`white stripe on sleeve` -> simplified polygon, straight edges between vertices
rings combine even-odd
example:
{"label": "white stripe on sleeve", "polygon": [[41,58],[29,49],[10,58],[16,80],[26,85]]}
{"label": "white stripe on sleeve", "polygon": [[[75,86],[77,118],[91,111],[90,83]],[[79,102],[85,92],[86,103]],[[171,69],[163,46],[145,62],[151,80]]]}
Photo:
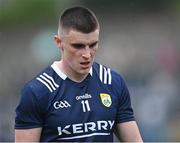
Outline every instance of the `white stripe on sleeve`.
{"label": "white stripe on sleeve", "polygon": [[37,77],[36,79],[38,80],[46,86],[50,91],[50,92],[54,92],[53,91],[49,85],[43,80],[41,78]]}

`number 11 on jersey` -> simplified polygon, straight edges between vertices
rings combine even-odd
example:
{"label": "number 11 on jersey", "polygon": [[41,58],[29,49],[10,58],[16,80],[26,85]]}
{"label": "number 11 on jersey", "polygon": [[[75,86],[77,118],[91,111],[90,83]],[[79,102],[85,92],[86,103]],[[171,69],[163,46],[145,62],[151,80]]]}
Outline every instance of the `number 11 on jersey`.
{"label": "number 11 on jersey", "polygon": [[91,111],[90,110],[89,101],[87,100],[82,100],[81,102],[83,110],[83,112]]}

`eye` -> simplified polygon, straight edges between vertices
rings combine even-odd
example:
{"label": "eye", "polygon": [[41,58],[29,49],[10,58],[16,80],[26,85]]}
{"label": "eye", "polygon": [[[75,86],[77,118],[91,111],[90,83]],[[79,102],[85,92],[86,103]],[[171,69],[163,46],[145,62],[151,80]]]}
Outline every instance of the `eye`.
{"label": "eye", "polygon": [[95,42],[89,45],[90,48],[94,48],[97,44],[99,42]]}
{"label": "eye", "polygon": [[81,49],[85,47],[85,46],[86,45],[82,44],[76,43],[78,44],[72,44],[70,45],[76,49]]}

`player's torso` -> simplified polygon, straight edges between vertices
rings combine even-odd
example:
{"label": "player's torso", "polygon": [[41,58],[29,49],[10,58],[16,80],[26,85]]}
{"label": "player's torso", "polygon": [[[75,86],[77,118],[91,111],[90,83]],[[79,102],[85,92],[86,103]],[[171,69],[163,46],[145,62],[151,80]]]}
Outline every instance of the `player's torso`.
{"label": "player's torso", "polygon": [[78,84],[68,79],[66,81],[62,82],[58,89],[54,92],[53,96],[49,96],[48,112],[46,115],[45,123],[41,137],[42,141],[49,139],[49,140],[54,139],[53,141],[90,141],[88,142],[95,141],[112,141],[112,129],[115,121],[117,109],[118,101],[118,97],[114,95],[111,89],[111,85],[103,84],[98,78],[98,76],[93,74],[93,78],[89,74],[86,80]]}

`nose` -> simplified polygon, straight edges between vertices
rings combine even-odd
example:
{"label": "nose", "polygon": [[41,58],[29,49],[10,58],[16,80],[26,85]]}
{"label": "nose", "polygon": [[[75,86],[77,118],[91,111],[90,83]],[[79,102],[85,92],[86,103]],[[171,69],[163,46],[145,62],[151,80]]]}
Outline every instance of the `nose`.
{"label": "nose", "polygon": [[84,49],[82,56],[83,58],[88,59],[91,57],[91,50],[90,52],[91,48],[90,50],[89,46],[86,46]]}

